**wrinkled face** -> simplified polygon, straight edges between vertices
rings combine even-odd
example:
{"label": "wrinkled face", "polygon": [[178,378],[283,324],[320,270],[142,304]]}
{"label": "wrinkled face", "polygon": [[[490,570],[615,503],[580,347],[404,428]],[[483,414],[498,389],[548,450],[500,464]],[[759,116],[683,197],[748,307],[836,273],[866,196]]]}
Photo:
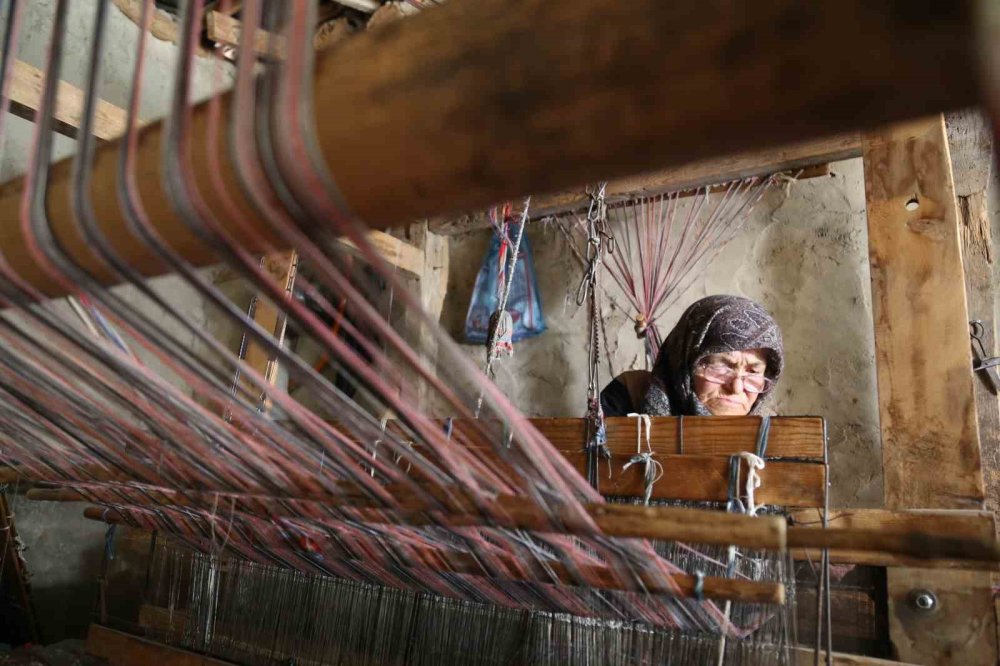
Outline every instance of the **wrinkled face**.
{"label": "wrinkled face", "polygon": [[763,376],[766,369],[766,351],[762,349],[752,349],[709,355],[700,361],[693,374],[693,387],[699,401],[714,415],[747,415],[761,392],[765,390],[771,381]]}

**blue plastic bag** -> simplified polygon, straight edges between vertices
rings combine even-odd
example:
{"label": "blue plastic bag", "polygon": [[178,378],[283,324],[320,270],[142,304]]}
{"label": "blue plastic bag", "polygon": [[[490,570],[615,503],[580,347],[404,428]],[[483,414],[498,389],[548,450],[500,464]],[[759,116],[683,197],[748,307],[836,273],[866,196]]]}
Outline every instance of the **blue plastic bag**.
{"label": "blue plastic bag", "polygon": [[[513,321],[512,341],[516,342],[543,332],[546,326],[538,293],[537,280],[528,239],[525,235],[521,241],[506,309]],[[470,343],[486,343],[488,335],[490,319],[498,305],[498,285],[501,249],[503,242],[499,236],[494,234],[480,270],[477,276],[465,324],[465,340]]]}

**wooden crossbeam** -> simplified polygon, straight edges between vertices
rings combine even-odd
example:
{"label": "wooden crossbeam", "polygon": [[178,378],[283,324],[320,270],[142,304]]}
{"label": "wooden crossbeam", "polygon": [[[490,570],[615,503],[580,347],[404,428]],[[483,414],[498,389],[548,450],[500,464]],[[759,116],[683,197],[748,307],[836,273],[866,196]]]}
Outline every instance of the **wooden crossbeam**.
{"label": "wooden crossbeam", "polygon": [[[544,565],[531,561],[521,562],[512,555],[499,554],[496,559],[505,567],[502,573],[494,574],[491,578],[548,585],[581,586],[581,580],[587,580],[591,588],[615,591],[635,591],[629,582],[620,580],[606,565],[581,565],[575,572],[559,562],[548,562]],[[736,600],[753,603],[784,604],[784,585],[776,583],[717,577],[704,577],[702,586],[705,597],[717,600]],[[661,578],[642,568],[635,571],[645,591],[657,595],[692,597],[696,594],[697,579],[694,575],[678,574]],[[437,572],[446,571],[479,578],[484,576],[482,562],[471,554],[443,549],[436,549],[427,555],[427,561],[434,562]],[[83,512],[86,518],[112,524],[128,523],[120,512],[99,507],[90,507]],[[415,578],[426,578],[436,574],[421,560],[411,560],[404,565]],[[309,552],[290,547],[291,552],[307,556]],[[352,562],[360,558],[349,555],[344,561]]]}
{"label": "wooden crossbeam", "polygon": [[[829,514],[831,526],[837,527],[901,531],[921,530],[961,538],[971,538],[987,543],[996,543],[996,519],[993,513],[985,511],[842,509],[833,509]],[[917,560],[903,556],[874,552],[831,550],[830,557],[832,562],[876,566],[917,566],[925,568],[953,568],[998,570],[997,563],[945,559]],[[821,515],[818,509],[801,509],[790,513],[790,525],[819,528],[821,522]],[[820,552],[813,549],[793,549],[792,554],[797,560],[818,561]]]}
{"label": "wooden crossbeam", "polygon": [[[856,132],[831,137],[767,150],[734,154],[632,177],[615,179],[608,182],[605,190],[607,202],[611,204],[636,198],[710,186],[748,177],[803,170],[799,178],[811,178],[830,174],[827,163],[861,156],[861,137]],[[585,209],[590,202],[585,188],[579,188],[546,195],[537,195],[532,198],[531,217],[535,219],[554,214]],[[483,210],[464,215],[434,219],[428,224],[432,230],[441,234],[456,234],[490,227],[491,223]]]}
{"label": "wooden crossbeam", "polygon": [[[741,417],[651,417],[650,440],[656,454],[732,455],[742,452],[755,452],[762,417],[747,416]],[[767,457],[810,459],[821,462],[824,454],[823,418],[808,417],[774,417],[770,419],[770,428],[766,453]],[[586,438],[586,422],[581,418],[531,418],[531,423],[559,450],[564,452],[579,451]],[[614,452],[623,455],[634,452],[638,425],[636,418],[622,417],[608,417],[606,421],[609,448]],[[461,419],[453,422],[456,433],[467,427]]]}

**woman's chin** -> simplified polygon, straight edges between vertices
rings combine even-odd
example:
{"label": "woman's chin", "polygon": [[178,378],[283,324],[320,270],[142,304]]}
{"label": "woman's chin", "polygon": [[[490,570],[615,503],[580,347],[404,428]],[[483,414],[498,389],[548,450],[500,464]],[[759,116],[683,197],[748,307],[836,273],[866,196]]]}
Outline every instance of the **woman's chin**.
{"label": "woman's chin", "polygon": [[707,405],[712,415],[719,416],[745,416],[748,412],[747,408],[743,405],[721,400],[716,400]]}

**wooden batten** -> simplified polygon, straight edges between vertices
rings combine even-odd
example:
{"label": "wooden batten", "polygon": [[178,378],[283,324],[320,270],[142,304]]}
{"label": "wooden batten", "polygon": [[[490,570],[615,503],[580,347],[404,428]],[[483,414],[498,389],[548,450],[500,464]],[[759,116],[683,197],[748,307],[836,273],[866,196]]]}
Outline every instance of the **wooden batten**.
{"label": "wooden batten", "polygon": [[[831,527],[870,529],[893,532],[923,531],[960,538],[968,538],[997,547],[995,514],[988,511],[906,510],[898,511],[870,509],[835,509],[830,511],[830,523]],[[893,567],[914,566],[925,568],[950,568],[998,571],[997,562],[978,562],[965,559],[916,559],[903,556],[867,551],[831,550],[830,555],[831,561],[835,563]],[[801,509],[791,513],[789,517],[790,525],[820,529],[821,515],[819,509]],[[794,559],[806,561],[819,561],[819,550],[791,548]]]}
{"label": "wooden batten", "polygon": [[96,624],[91,624],[87,634],[86,649],[88,654],[104,659],[111,666],[134,666],[152,664],[163,666],[237,666],[232,663],[152,641]]}

